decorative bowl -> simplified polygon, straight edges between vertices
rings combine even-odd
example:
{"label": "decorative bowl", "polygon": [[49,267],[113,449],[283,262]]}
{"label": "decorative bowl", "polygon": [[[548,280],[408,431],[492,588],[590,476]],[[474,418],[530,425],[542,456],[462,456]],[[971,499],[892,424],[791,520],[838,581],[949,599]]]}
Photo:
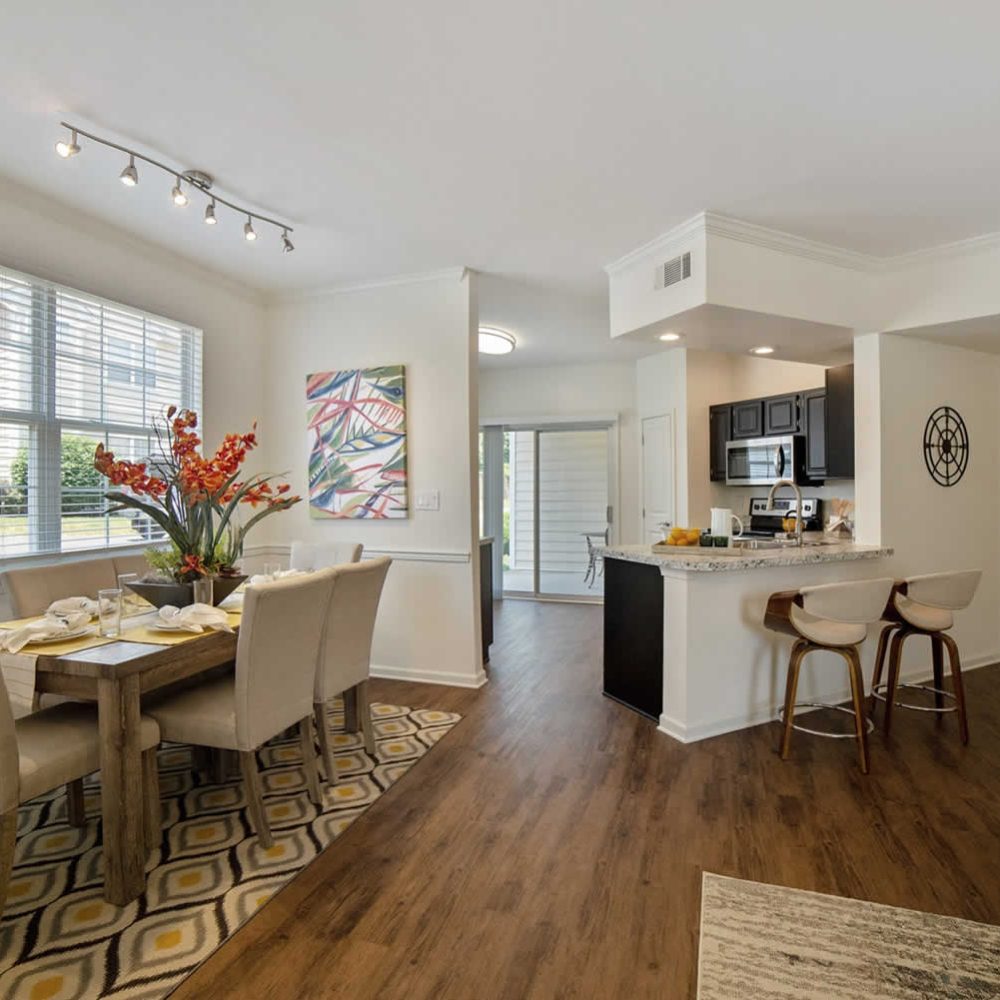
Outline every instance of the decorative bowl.
{"label": "decorative bowl", "polygon": [[[133,592],[158,608],[168,605],[183,607],[193,604],[193,585],[189,583],[178,583],[174,581],[164,581],[162,582],[135,582],[128,585]],[[218,605],[247,579],[246,575],[234,575],[232,576],[216,576],[213,581],[213,604]]]}

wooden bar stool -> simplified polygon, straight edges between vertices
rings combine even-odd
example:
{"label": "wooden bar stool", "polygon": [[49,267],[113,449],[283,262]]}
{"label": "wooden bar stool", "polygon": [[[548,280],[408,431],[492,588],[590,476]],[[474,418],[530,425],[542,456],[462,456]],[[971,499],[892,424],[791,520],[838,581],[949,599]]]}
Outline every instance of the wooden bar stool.
{"label": "wooden bar stool", "polygon": [[[878,644],[872,690],[872,715],[878,701],[884,701],[883,732],[889,735],[894,707],[936,713],[939,722],[945,713],[957,712],[961,742],[967,745],[969,734],[959,651],[956,642],[947,632],[953,625],[953,612],[964,609],[971,603],[980,582],[982,570],[972,570],[910,577],[895,584],[882,618],[889,623],[883,628]],[[912,635],[928,636],[931,641],[934,685],[899,683],[899,677],[904,642]],[[935,705],[931,707],[895,701],[898,687],[933,692]],[[948,648],[953,691],[943,690],[943,650]],[[889,663],[888,680],[883,683],[882,678],[887,652]],[[954,703],[945,706],[945,698]]]}
{"label": "wooden bar stool", "polygon": [[[893,579],[880,579],[823,585],[776,593],[769,598],[764,623],[768,629],[795,637],[788,668],[784,706],[779,716],[783,724],[780,754],[783,760],[789,758],[793,729],[828,738],[850,738],[850,734],[828,733],[794,724],[794,712],[797,707],[831,708],[853,716],[861,772],[869,772],[867,737],[873,727],[864,712],[864,687],[858,647],[866,638],[869,624],[879,621],[893,587]],[[804,656],[816,650],[826,650],[843,656],[847,663],[851,686],[853,708],[814,702],[796,702],[799,674]]]}

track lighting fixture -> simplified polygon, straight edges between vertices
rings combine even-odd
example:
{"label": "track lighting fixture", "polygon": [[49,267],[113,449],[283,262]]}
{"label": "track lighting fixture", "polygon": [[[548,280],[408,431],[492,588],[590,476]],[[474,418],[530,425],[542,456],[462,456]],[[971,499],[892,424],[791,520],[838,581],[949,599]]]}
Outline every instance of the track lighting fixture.
{"label": "track lighting fixture", "polygon": [[133,187],[138,184],[138,177],[137,170],[135,166],[134,156],[130,156],[129,164],[123,169],[120,175],[121,182],[126,186]]}
{"label": "track lighting fixture", "polygon": [[175,182],[171,192],[172,201],[179,206],[184,207],[191,201],[183,186],[188,185],[204,194],[210,199],[204,210],[204,224],[217,225],[216,206],[220,204],[247,218],[243,228],[245,240],[252,242],[257,240],[258,235],[253,225],[254,221],[274,226],[281,231],[283,253],[293,252],[294,247],[289,234],[294,230],[285,223],[249,210],[216,194],[213,190],[213,177],[201,171],[189,170],[181,172],[144,154],[76,127],[66,122],[60,122],[61,126],[69,131],[69,137],[55,142],[56,153],[65,160],[80,152],[78,137],[83,136],[99,144],[118,151],[129,157],[128,165],[119,173],[119,178],[124,185],[131,187],[138,185],[136,161],[140,160],[172,176]]}
{"label": "track lighting fixture", "polygon": [[80,147],[77,142],[78,136],[77,130],[71,129],[71,136],[68,142],[64,139],[56,142],[55,149],[58,155],[63,158],[69,158],[80,152]]}
{"label": "track lighting fixture", "polygon": [[175,205],[182,207],[187,205],[189,201],[188,197],[181,188],[181,178],[178,174],[176,177],[176,183],[171,192],[172,199]]}

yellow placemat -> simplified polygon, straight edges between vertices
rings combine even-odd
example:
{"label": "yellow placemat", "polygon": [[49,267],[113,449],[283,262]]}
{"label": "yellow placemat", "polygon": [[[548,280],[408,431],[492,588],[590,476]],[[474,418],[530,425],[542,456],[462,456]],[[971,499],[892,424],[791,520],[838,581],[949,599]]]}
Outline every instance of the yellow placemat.
{"label": "yellow placemat", "polygon": [[[94,647],[107,644],[116,640],[100,636],[95,629],[95,634],[59,642],[37,643],[28,643],[18,652],[35,656],[58,656],[77,652]],[[0,624],[0,628],[6,629],[35,620],[30,619],[20,620],[17,624],[7,623]]]}
{"label": "yellow placemat", "polygon": [[[174,645],[205,637],[212,630],[207,630],[201,633],[164,631],[158,630],[149,626],[156,619],[151,617],[145,621],[134,623],[131,627],[127,625],[121,637],[123,641],[161,645]],[[238,630],[241,619],[240,612],[228,611],[227,616],[230,627]]]}

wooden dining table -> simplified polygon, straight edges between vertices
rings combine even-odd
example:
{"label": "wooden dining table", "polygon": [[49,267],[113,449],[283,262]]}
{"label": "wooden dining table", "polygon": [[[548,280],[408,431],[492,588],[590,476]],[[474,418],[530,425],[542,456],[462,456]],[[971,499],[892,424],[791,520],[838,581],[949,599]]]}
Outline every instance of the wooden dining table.
{"label": "wooden dining table", "polygon": [[74,652],[48,655],[40,651],[36,661],[35,691],[39,693],[51,693],[97,703],[100,746],[105,898],[114,905],[126,905],[144,892],[146,848],[143,830],[144,812],[142,761],[139,736],[140,699],[148,693],[235,661],[237,634],[212,630],[169,646],[130,641],[127,637]]}

